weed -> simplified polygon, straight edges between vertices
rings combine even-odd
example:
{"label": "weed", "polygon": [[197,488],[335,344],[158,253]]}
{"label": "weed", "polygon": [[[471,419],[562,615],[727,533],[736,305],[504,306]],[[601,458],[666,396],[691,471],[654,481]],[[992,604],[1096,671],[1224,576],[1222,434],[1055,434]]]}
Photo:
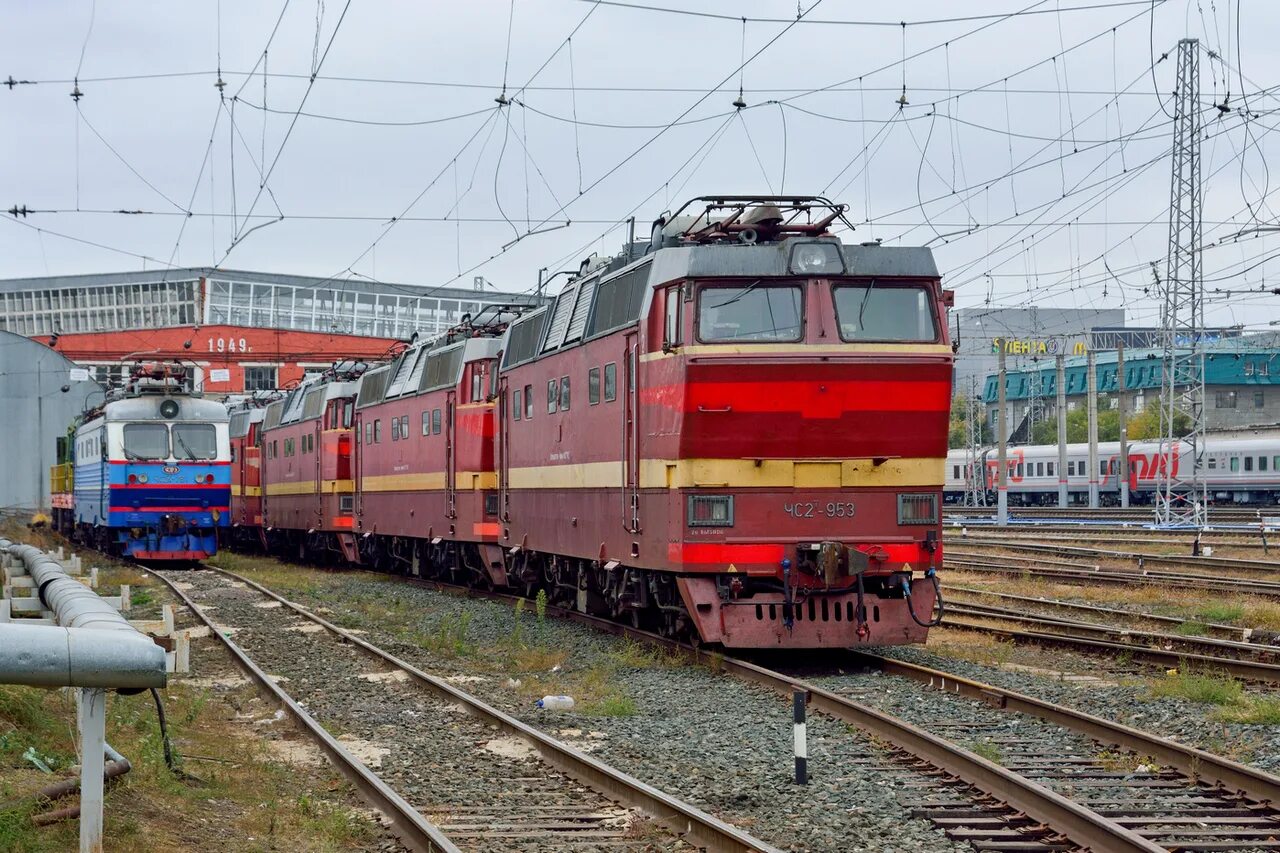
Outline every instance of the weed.
{"label": "weed", "polygon": [[456,616],[447,614],[440,622],[434,635],[427,635],[420,644],[425,648],[446,656],[462,656],[471,652],[472,648],[466,639],[472,615],[468,612],[464,612]]}
{"label": "weed", "polygon": [[1280,699],[1268,697],[1241,697],[1239,701],[1221,708],[1213,714],[1216,719],[1226,722],[1259,725],[1280,725]]}
{"label": "weed", "polygon": [[1244,607],[1238,604],[1218,603],[1208,603],[1197,609],[1195,616],[1205,622],[1226,623],[1234,623],[1244,615]]}
{"label": "weed", "polygon": [[544,624],[546,619],[548,604],[548,598],[545,589],[539,589],[535,601],[536,618],[540,626]]}
{"label": "weed", "polygon": [[724,673],[724,665],[725,657],[723,653],[712,651],[705,653],[704,659],[707,669],[713,674],[718,675]]}
{"label": "weed", "polygon": [[607,695],[597,702],[584,706],[583,713],[601,716],[621,717],[637,715],[638,710],[636,704],[633,699],[619,692],[614,692]]}
{"label": "weed", "polygon": [[1204,636],[1207,631],[1207,625],[1203,622],[1192,620],[1182,622],[1176,626],[1175,633],[1182,636]]}
{"label": "weed", "polygon": [[969,744],[970,751],[994,763],[998,764],[1002,762],[1002,754],[999,748],[995,745],[986,741],[974,742]]}
{"label": "weed", "polygon": [[141,606],[151,604],[154,600],[153,596],[150,590],[144,589],[131,590],[130,601],[133,606]]}
{"label": "weed", "polygon": [[620,667],[640,669],[647,669],[680,665],[679,654],[648,644],[626,639],[622,643],[619,648],[609,654],[611,662]]}
{"label": "weed", "polygon": [[1135,773],[1140,766],[1155,767],[1156,765],[1153,759],[1141,757],[1129,752],[1116,752],[1108,750],[1103,750],[1096,757],[1097,762],[1108,772],[1117,773]]}
{"label": "weed", "polygon": [[1240,682],[1230,679],[1179,670],[1174,674],[1151,685],[1151,695],[1158,697],[1179,698],[1206,704],[1225,705],[1238,703],[1243,693],[1243,688]]}

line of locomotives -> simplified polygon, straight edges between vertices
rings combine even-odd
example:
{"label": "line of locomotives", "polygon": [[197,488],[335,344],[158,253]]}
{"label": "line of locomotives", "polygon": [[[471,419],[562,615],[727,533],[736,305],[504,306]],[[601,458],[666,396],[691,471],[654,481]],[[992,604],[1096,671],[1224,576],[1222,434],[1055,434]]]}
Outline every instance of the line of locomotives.
{"label": "line of locomotives", "polygon": [[940,610],[934,571],[942,562],[940,517],[953,358],[946,332],[946,294],[929,249],[842,244],[829,230],[845,208],[820,198],[706,197],[656,221],[649,242],[632,243],[619,256],[585,260],[551,304],[532,310],[494,308],[431,341],[415,342],[387,364],[342,364],[267,403],[244,401],[232,410],[232,534],[238,542],[278,554],[549,596],[552,602],[724,647],[825,647],[922,642]]}
{"label": "line of locomotives", "polygon": [[107,553],[153,563],[190,563],[208,558],[217,552],[219,528],[229,527],[231,475],[227,408],[221,402],[203,399],[192,390],[192,373],[186,365],[171,363],[143,363],[132,367],[124,386],[106,391],[102,403],[86,410],[57,441],[57,464],[51,467],[52,526],[69,538]]}

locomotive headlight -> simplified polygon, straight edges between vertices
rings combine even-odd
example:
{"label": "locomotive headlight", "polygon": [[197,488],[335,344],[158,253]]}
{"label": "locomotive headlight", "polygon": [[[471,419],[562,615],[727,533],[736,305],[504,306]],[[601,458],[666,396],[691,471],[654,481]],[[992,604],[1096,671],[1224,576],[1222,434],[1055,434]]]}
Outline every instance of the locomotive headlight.
{"label": "locomotive headlight", "polygon": [[844,263],[838,246],[830,242],[811,242],[797,244],[792,247],[789,269],[792,274],[807,275],[840,274],[844,272]]}
{"label": "locomotive headlight", "polygon": [[143,474],[139,474],[137,478],[138,482],[144,484],[148,482],[148,477],[144,472]]}
{"label": "locomotive headlight", "polygon": [[168,419],[172,419],[178,415],[180,408],[178,402],[172,399],[165,399],[160,403],[159,412],[162,417]]}

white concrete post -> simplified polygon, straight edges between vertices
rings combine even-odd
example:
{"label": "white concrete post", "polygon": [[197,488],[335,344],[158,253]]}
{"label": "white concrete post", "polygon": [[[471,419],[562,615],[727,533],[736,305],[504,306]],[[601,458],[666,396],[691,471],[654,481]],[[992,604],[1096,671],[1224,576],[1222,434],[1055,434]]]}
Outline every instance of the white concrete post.
{"label": "white concrete post", "polygon": [[998,342],[998,411],[997,434],[998,446],[997,455],[998,467],[997,490],[997,525],[1002,527],[1008,524],[1007,424],[1007,404],[1005,339],[1001,338]]}
{"label": "white concrete post", "polygon": [[175,648],[176,654],[175,667],[175,671],[179,673],[186,673],[190,672],[190,641],[189,632],[185,630],[176,634],[176,644]]}
{"label": "white concrete post", "polygon": [[1097,382],[1095,352],[1091,349],[1087,355],[1087,406],[1088,426],[1089,508],[1094,509],[1099,508],[1099,482],[1100,474],[1098,453],[1097,402]]}
{"label": "white concrete post", "polygon": [[162,636],[170,636],[174,635],[175,625],[176,606],[172,604],[166,604],[162,606],[162,613],[163,627]]}
{"label": "white concrete post", "polygon": [[99,584],[98,575],[98,567],[95,566],[90,568],[90,588],[97,590]]}
{"label": "white concrete post", "polygon": [[120,613],[128,613],[131,609],[131,596],[130,585],[126,584],[120,584],[120,599],[121,603],[120,608]]}
{"label": "white concrete post", "polygon": [[103,853],[103,809],[105,752],[106,690],[101,688],[78,688],[78,716],[81,744],[80,853]]}

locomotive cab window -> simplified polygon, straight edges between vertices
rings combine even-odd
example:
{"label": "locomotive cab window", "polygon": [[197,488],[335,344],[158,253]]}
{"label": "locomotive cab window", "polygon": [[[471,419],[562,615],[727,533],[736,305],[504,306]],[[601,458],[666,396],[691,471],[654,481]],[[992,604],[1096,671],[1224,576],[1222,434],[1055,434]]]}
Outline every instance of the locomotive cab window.
{"label": "locomotive cab window", "polygon": [[559,383],[557,379],[552,379],[547,381],[547,413],[551,414],[556,413],[559,399]]}
{"label": "locomotive cab window", "polygon": [[532,385],[524,385],[524,417],[527,421],[533,418],[534,410],[534,398]]}
{"label": "locomotive cab window", "polygon": [[123,455],[130,460],[155,460],[166,459],[169,455],[169,436],[167,426],[163,424],[147,423],[125,424],[123,434]]}
{"label": "locomotive cab window", "polygon": [[424,410],[421,414],[421,433],[423,436],[427,436],[431,434],[431,429],[430,410]]}
{"label": "locomotive cab window", "polygon": [[522,389],[516,389],[513,394],[513,403],[512,408],[514,420],[518,421],[522,419],[523,411],[523,393]]}
{"label": "locomotive cab window", "polygon": [[699,340],[710,343],[753,342],[789,342],[802,340],[803,318],[801,288],[797,285],[762,285],[760,281],[728,286],[718,285],[702,287],[699,294],[697,331]]}
{"label": "locomotive cab window", "polygon": [[934,342],[939,337],[930,289],[922,286],[888,286],[872,281],[865,284],[845,284],[834,286],[833,293],[841,339],[846,341]]}
{"label": "locomotive cab window", "polygon": [[666,312],[664,332],[664,347],[678,346],[682,342],[681,331],[681,294],[682,290],[679,285],[665,290],[665,304]]}
{"label": "locomotive cab window", "polygon": [[567,375],[560,379],[560,411],[570,411],[570,379]]}

